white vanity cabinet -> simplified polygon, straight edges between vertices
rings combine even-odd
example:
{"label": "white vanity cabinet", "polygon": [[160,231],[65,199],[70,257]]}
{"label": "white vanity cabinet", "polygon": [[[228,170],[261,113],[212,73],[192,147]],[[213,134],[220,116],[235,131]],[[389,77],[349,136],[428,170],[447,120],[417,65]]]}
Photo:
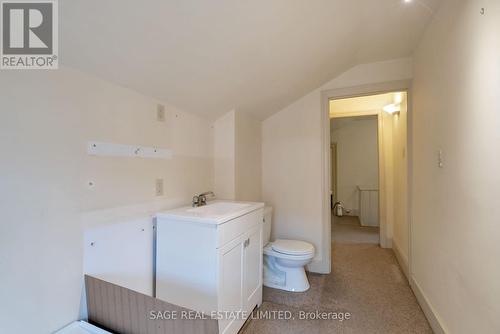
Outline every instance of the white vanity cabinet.
{"label": "white vanity cabinet", "polygon": [[225,202],[212,203],[200,208],[184,208],[157,214],[156,221],[156,297],[167,302],[202,312],[209,316],[217,316],[219,320],[219,334],[237,333],[245,321],[244,314],[249,315],[252,310],[262,302],[262,237],[263,203]]}

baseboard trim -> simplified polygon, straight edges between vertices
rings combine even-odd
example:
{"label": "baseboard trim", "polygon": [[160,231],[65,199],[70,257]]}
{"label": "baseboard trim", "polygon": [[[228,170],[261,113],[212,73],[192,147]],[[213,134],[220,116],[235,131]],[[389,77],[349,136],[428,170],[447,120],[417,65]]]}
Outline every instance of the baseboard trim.
{"label": "baseboard trim", "polygon": [[435,310],[429,302],[428,298],[426,297],[419,284],[412,278],[410,280],[410,285],[429,323],[435,334],[447,334],[450,332],[443,327],[443,323],[440,319]]}
{"label": "baseboard trim", "polygon": [[408,281],[410,281],[409,268],[408,258],[407,257],[403,255],[400,248],[396,242],[393,242],[393,250],[396,256],[398,262],[402,270]]}

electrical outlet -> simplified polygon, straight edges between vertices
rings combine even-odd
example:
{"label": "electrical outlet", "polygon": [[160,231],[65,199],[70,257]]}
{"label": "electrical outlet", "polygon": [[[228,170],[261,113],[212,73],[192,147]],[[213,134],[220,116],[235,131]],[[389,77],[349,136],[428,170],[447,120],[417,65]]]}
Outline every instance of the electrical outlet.
{"label": "electrical outlet", "polygon": [[163,196],[164,194],[164,183],[163,179],[156,179],[155,192],[156,196]]}
{"label": "electrical outlet", "polygon": [[161,122],[165,122],[165,109],[164,105],[158,104],[157,107],[157,121]]}

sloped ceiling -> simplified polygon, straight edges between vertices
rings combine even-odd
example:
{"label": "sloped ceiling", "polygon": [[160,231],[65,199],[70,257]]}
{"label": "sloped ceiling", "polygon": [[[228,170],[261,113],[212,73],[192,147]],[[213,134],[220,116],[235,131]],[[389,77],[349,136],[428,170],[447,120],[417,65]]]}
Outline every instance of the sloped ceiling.
{"label": "sloped ceiling", "polygon": [[88,72],[115,83],[167,102],[183,110],[200,114],[212,119],[232,109],[237,109],[263,119],[356,64],[405,57],[411,55],[440,0],[415,0],[407,4],[400,0],[257,0],[247,1],[225,0],[65,0],[60,2],[60,58],[62,64]]}

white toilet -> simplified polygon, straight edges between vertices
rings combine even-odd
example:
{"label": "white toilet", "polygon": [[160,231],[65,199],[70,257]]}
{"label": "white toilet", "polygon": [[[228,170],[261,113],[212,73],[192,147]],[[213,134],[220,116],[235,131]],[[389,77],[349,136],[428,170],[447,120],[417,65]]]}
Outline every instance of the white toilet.
{"label": "white toilet", "polygon": [[311,262],[315,251],[313,245],[304,241],[292,240],[278,239],[273,242],[270,242],[272,219],[272,208],[267,206],[264,210],[263,244],[264,246],[263,252],[264,256],[264,266],[263,270],[264,274],[263,284],[268,287],[295,292],[302,292],[308,290],[310,286],[307,277],[305,273],[304,266]]}

